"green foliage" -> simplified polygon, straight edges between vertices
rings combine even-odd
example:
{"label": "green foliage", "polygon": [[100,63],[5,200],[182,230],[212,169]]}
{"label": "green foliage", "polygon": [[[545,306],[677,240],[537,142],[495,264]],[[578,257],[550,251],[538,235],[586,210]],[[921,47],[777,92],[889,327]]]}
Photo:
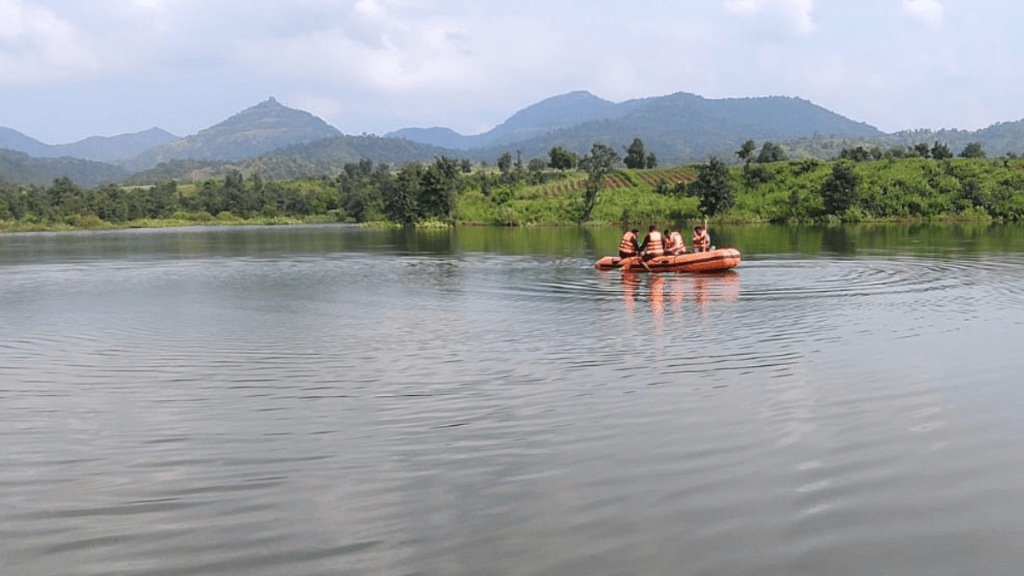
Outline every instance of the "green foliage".
{"label": "green foliage", "polygon": [[986,154],[983,149],[982,145],[978,142],[970,142],[964,147],[959,156],[963,158],[985,158]]}
{"label": "green foliage", "polygon": [[420,195],[418,199],[421,215],[427,218],[438,218],[444,220],[451,218],[458,195],[465,186],[457,159],[441,156],[434,161],[423,174]]}
{"label": "green foliage", "polygon": [[698,169],[698,176],[695,182],[689,187],[692,194],[698,198],[698,205],[701,214],[706,217],[711,217],[729,209],[734,204],[734,187],[730,175],[728,167],[716,157],[712,157],[707,164],[701,165]]}
{"label": "green foliage", "polygon": [[592,147],[591,152],[580,161],[580,168],[587,172],[588,176],[585,191],[580,221],[585,222],[590,219],[605,177],[613,170],[614,166],[619,160],[618,154],[610,147],[606,145],[595,143]]}
{"label": "green foliage", "polygon": [[857,205],[860,179],[848,162],[840,162],[833,165],[832,172],[821,188],[820,194],[822,199],[824,212],[827,215],[840,215]]}
{"label": "green foliage", "polygon": [[440,155],[431,164],[409,163],[397,170],[368,160],[347,163],[335,176],[278,181],[265,178],[261,172],[227,171],[222,179],[209,178],[195,185],[168,180],[155,185],[82,187],[69,178],[58,178],[45,186],[14,184],[0,180],[0,221],[4,230],[66,229],[251,222],[276,223],[300,221],[339,222],[377,222],[444,225],[454,221],[511,225],[527,225],[577,222],[587,210],[587,220],[614,223],[680,222],[713,215],[721,222],[810,222],[944,219],[1011,222],[1024,220],[1024,158],[949,158],[937,142],[923,158],[917,147],[894,154],[872,150],[860,162],[806,159],[729,167],[713,157],[707,164],[665,169],[614,169],[618,156],[607,146],[595,145],[583,164],[586,172],[551,171],[532,161],[522,170],[509,166],[510,179],[493,170],[476,170],[466,175],[463,162]]}
{"label": "green foliage", "polygon": [[549,155],[550,160],[549,164],[551,168],[559,170],[567,170],[574,169],[578,166],[579,158],[575,153],[571,152],[560,146],[555,146],[550,150]]}
{"label": "green foliage", "polygon": [[497,166],[503,175],[507,175],[511,171],[512,163],[512,156],[510,152],[505,152],[501,154],[497,160]]}
{"label": "green foliage", "polygon": [[737,157],[746,164],[749,164],[753,158],[753,154],[756,149],[756,143],[752,140],[747,140],[742,145],[740,149],[736,153]]}
{"label": "green foliage", "polygon": [[930,151],[931,157],[937,160],[942,160],[952,158],[953,154],[947,144],[935,141]]}
{"label": "green foliage", "polygon": [[871,151],[862,146],[857,146],[853,148],[844,148],[839,155],[839,159],[848,160],[855,162],[864,162],[874,159]]}
{"label": "green foliage", "polygon": [[764,143],[756,159],[756,162],[762,164],[788,160],[788,156],[780,145],[769,141]]}
{"label": "green foliage", "polygon": [[626,154],[623,161],[627,168],[638,169],[652,168],[656,167],[657,161],[656,156],[652,153],[647,153],[641,138],[635,138],[630,146],[625,148]]}

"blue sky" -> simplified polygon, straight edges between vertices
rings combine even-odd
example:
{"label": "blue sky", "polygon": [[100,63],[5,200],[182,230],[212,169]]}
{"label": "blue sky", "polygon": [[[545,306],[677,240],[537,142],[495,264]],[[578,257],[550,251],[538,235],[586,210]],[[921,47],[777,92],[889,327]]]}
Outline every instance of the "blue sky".
{"label": "blue sky", "polygon": [[285,105],[314,113],[347,134],[381,134],[404,127],[446,126],[467,135],[487,131],[523,107],[554,95],[582,89],[614,102],[686,91],[710,98],[780,95],[801,97],[838,113],[889,132],[917,128],[977,128],[1024,118],[1024,77],[1017,72],[1024,58],[1024,3],[1007,0],[706,0],[645,1],[565,0],[494,2],[487,0],[0,0],[0,124],[50,144],[70,143],[92,135],[108,136],[159,127],[181,136],[192,134],[272,96]]}

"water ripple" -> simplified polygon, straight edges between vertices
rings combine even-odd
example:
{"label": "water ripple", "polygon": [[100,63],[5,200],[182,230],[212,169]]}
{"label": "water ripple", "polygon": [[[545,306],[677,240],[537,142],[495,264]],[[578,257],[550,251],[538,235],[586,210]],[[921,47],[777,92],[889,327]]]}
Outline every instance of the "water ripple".
{"label": "water ripple", "polygon": [[344,251],[337,238],[316,236],[330,249],[197,251],[184,256],[8,265],[0,282],[0,442],[0,498],[5,504],[0,567],[11,574],[297,574],[887,573],[911,574],[1005,573],[1019,556],[1024,427],[1016,384],[1024,293],[1024,268],[1015,256],[968,260],[898,256],[753,258],[728,275],[638,275],[596,271],[587,257],[443,251],[380,242],[388,254]]}

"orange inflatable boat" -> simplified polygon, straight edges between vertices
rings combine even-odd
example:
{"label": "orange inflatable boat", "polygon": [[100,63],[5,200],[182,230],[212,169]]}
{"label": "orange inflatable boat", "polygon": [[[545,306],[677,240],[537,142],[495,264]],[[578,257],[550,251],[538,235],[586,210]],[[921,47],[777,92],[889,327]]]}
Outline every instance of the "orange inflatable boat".
{"label": "orange inflatable boat", "polygon": [[714,272],[726,270],[736,267],[741,263],[741,256],[738,250],[731,248],[719,248],[706,252],[688,253],[672,256],[659,256],[642,263],[639,257],[623,258],[608,256],[602,258],[595,263],[595,268],[599,270],[607,270],[620,269],[630,272]]}

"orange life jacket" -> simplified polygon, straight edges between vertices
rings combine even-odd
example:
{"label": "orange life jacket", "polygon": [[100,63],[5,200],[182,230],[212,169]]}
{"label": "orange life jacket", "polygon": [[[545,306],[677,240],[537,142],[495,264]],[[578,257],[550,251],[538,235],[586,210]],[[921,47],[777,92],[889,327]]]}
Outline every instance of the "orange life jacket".
{"label": "orange life jacket", "polygon": [[664,245],[661,233],[655,230],[648,233],[648,234],[644,242],[644,251],[651,256],[660,256],[664,255]]}
{"label": "orange life jacket", "polygon": [[666,243],[666,249],[670,250],[676,253],[685,252],[685,246],[684,241],[681,235],[678,231],[673,231],[668,236]]}
{"label": "orange life jacket", "polygon": [[635,255],[637,250],[637,236],[631,231],[627,231],[623,236],[619,246],[619,250],[620,254],[624,254]]}
{"label": "orange life jacket", "polygon": [[705,252],[709,250],[711,242],[709,235],[706,231],[702,231],[702,232],[694,234],[692,241],[695,252]]}

